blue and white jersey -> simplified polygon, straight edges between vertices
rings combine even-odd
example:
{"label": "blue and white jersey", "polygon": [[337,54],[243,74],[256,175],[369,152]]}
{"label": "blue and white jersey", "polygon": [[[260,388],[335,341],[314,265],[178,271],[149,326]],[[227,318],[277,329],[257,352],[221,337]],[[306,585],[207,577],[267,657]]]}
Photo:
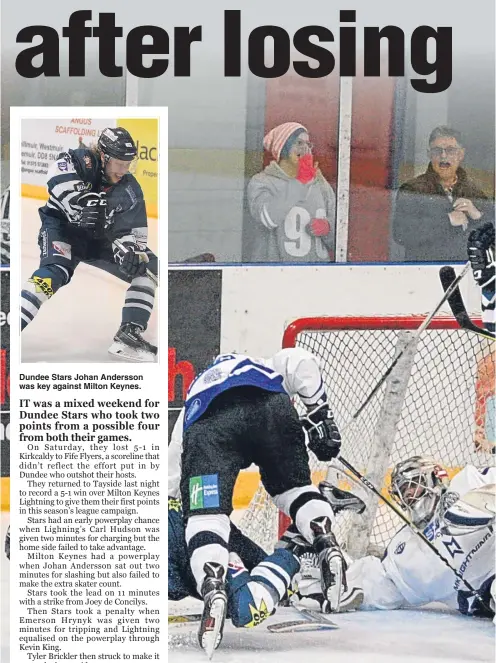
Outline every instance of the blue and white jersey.
{"label": "blue and white jersey", "polygon": [[327,401],[325,389],[318,360],[312,353],[300,348],[289,348],[280,351],[270,359],[257,359],[239,354],[219,355],[213,364],[194,380],[187,393],[184,407],[174,427],[169,448],[169,496],[179,497],[179,485],[181,468],[180,464],[183,432],[197,420],[208,408],[213,399],[224,391],[241,386],[254,386],[267,391],[279,393],[286,393],[291,397],[298,396],[305,406],[310,409]]}
{"label": "blue and white jersey", "polygon": [[205,412],[213,399],[221,393],[233,388],[244,386],[253,386],[269,392],[285,393],[282,376],[274,370],[256,360],[243,355],[226,354],[218,356],[210,367],[197,376],[189,388],[185,402],[184,430],[185,430]]}
{"label": "blue and white jersey", "polygon": [[[467,614],[472,612],[474,597],[464,584],[445,563],[441,561],[409,527],[404,527],[392,537],[382,561],[374,557],[367,556],[353,562],[346,573],[349,585],[362,587],[365,595],[363,609],[394,609],[407,606],[417,606],[436,601]],[[469,464],[450,481],[449,494],[453,502],[437,520],[433,528],[429,525],[424,532],[443,558],[472,586],[485,595],[495,576],[495,541],[493,520],[494,496],[496,477],[496,468],[487,468],[481,471]]]}

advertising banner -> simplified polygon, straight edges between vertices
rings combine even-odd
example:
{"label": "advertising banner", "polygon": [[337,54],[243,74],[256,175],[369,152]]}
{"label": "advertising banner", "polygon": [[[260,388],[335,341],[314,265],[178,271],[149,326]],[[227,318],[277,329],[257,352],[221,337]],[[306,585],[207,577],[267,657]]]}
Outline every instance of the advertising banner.
{"label": "advertising banner", "polygon": [[182,405],[188,388],[195,376],[207,366],[220,351],[222,272],[218,270],[169,270],[168,297],[168,312],[169,316],[168,329],[168,393],[169,415],[169,437]]}

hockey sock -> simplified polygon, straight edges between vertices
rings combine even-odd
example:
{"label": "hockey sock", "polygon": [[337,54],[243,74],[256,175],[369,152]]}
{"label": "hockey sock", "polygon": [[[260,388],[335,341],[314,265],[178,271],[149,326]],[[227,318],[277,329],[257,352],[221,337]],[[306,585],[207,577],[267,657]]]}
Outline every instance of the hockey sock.
{"label": "hockey sock", "polygon": [[281,549],[266,558],[249,573],[246,569],[237,555],[230,553],[229,557],[228,578],[228,597],[229,615],[234,626],[249,628],[257,625],[270,615],[285,595],[293,577],[299,568],[299,563],[289,550]]}
{"label": "hockey sock", "polygon": [[41,267],[33,273],[32,277],[26,282],[21,293],[21,331],[32,321],[37,314],[42,304],[53,296],[58,289],[70,281],[71,275],[66,268],[59,265],[50,265],[46,267]]}
{"label": "hockey sock", "polygon": [[220,514],[190,516],[187,523],[185,535],[191,570],[197,585],[198,594],[201,594],[201,588],[205,577],[204,566],[206,562],[215,562],[220,564],[227,570],[229,554],[228,549],[230,530],[230,522],[228,516]]}
{"label": "hockey sock", "polygon": [[265,585],[276,592],[278,597],[278,601],[282,600],[291,584],[292,579],[299,569],[300,564],[296,557],[287,549],[278,549],[253,569],[250,575],[252,579]]}
{"label": "hockey sock", "polygon": [[147,327],[149,319],[153,309],[155,290],[155,286],[152,280],[146,276],[138,276],[133,279],[126,293],[125,302],[122,313],[122,324],[132,322],[138,324],[145,330]]}

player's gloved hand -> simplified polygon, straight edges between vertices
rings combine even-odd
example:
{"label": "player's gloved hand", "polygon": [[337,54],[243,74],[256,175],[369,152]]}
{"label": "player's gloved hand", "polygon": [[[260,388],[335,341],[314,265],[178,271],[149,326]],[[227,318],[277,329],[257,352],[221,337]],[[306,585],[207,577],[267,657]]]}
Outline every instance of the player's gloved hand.
{"label": "player's gloved hand", "polygon": [[317,173],[317,165],[314,166],[313,160],[313,156],[310,152],[301,157],[298,162],[298,169],[296,179],[300,181],[301,183],[306,184],[312,181],[315,177]]}
{"label": "player's gloved hand", "polygon": [[91,229],[104,228],[106,220],[107,202],[106,194],[103,192],[100,194],[93,192],[88,192],[79,197],[78,203],[82,208],[80,217],[72,222],[84,229]]}
{"label": "player's gloved hand", "polygon": [[341,437],[339,430],[327,403],[323,403],[312,410],[301,420],[304,427],[308,431],[309,441],[308,448],[313,452],[320,461],[327,462],[338,456],[341,446]]}
{"label": "player's gloved hand", "polygon": [[469,234],[467,249],[474,277],[479,286],[484,287],[488,285],[491,281],[495,279],[495,226],[493,222],[488,222],[481,227],[474,230]]}
{"label": "player's gloved hand", "polygon": [[122,246],[118,246],[114,241],[113,246],[114,260],[119,266],[119,271],[130,277],[143,276],[146,272],[146,264],[149,259],[145,252],[134,242],[134,238],[129,237],[120,239]]}
{"label": "player's gloved hand", "polygon": [[309,235],[317,237],[322,237],[327,236],[330,232],[330,225],[329,221],[325,218],[312,218],[310,222],[305,226],[305,230]]}

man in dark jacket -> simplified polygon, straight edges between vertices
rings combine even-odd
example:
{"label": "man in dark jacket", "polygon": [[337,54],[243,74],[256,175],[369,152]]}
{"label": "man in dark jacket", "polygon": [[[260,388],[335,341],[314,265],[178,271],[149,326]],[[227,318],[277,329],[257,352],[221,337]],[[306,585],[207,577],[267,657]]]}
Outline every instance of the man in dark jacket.
{"label": "man in dark jacket", "polygon": [[494,204],[468,177],[466,172],[461,166],[465,153],[460,133],[448,127],[441,126],[434,129],[429,136],[429,151],[430,161],[426,172],[402,185],[399,189],[393,223],[393,239],[405,249],[404,261],[465,261],[467,238],[470,231],[489,221],[494,221]]}

